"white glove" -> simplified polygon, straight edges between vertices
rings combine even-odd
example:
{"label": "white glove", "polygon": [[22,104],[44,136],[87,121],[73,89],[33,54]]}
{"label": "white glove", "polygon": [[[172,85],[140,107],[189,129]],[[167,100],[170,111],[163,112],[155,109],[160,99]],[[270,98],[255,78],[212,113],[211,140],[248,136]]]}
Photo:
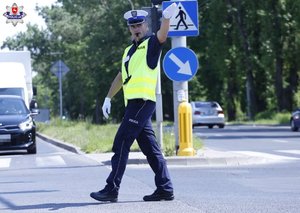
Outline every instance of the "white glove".
{"label": "white glove", "polygon": [[172,4],[168,6],[164,11],[163,9],[163,17],[167,19],[169,19],[173,16],[176,9],[177,9],[177,5],[176,3],[172,3]]}
{"label": "white glove", "polygon": [[103,114],[106,119],[108,119],[110,113],[111,105],[111,98],[106,97],[102,107]]}

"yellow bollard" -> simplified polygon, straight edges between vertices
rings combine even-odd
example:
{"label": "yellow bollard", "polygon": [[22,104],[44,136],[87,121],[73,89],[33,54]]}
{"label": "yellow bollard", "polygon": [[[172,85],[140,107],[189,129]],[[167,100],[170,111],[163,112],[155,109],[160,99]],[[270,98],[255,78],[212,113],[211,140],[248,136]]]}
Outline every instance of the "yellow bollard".
{"label": "yellow bollard", "polygon": [[197,153],[196,152],[193,147],[192,127],[192,112],[191,105],[187,102],[183,102],[179,104],[178,110],[178,114],[179,140],[179,146],[178,155],[181,156],[193,156]]}

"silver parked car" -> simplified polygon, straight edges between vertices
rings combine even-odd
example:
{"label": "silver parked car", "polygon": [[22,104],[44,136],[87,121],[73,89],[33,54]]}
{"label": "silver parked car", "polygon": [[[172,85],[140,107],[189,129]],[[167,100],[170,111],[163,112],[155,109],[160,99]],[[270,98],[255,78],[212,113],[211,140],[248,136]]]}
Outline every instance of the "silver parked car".
{"label": "silver parked car", "polygon": [[212,128],[216,125],[220,128],[224,128],[225,126],[225,118],[223,110],[219,104],[220,103],[218,103],[214,101],[194,101],[196,102],[191,102],[192,109],[193,127],[198,126],[208,126],[208,128]]}

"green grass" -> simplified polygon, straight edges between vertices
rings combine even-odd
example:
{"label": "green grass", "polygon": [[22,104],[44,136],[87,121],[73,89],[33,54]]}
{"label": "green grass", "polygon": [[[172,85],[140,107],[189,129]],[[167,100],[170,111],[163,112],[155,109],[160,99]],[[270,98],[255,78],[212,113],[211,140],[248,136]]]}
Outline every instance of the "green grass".
{"label": "green grass", "polygon": [[[87,153],[103,153],[111,151],[113,141],[118,128],[120,124],[95,125],[88,121],[74,121],[62,120],[58,118],[54,118],[48,123],[37,123],[37,131],[52,138],[54,138],[74,145],[81,148],[81,150]],[[175,155],[175,138],[173,132],[163,132],[163,151],[166,156],[170,156]],[[197,150],[202,147],[202,141],[198,138],[194,137],[193,141],[194,148]],[[131,151],[139,151],[139,147],[135,141],[132,147],[131,146]]]}
{"label": "green grass", "polygon": [[[111,151],[113,141],[118,128],[120,124],[93,125],[90,121],[76,121],[62,120],[58,118],[53,118],[49,124],[41,123],[37,123],[38,132],[59,140],[67,142],[81,148],[81,150],[87,153],[103,153]],[[268,112],[257,115],[254,121],[248,121],[244,120],[242,121],[230,122],[230,124],[263,124],[268,125],[285,124],[289,124],[290,113],[276,113],[278,114]],[[163,133],[163,151],[166,156],[171,156],[175,155],[175,141],[174,130],[170,130]],[[195,150],[199,150],[203,147],[203,143],[200,138],[193,136],[193,146]],[[139,147],[135,141],[132,147],[131,146],[131,151],[139,151]],[[171,126],[174,124],[169,122],[165,122],[163,126]],[[156,123],[152,123],[155,131],[155,127]]]}
{"label": "green grass", "polygon": [[229,124],[247,124],[266,125],[280,125],[278,124],[284,125],[288,125],[290,121],[290,119],[291,113],[278,113],[266,112],[268,113],[263,113],[259,114],[255,117],[254,121],[250,121],[246,119],[238,121],[229,122]]}

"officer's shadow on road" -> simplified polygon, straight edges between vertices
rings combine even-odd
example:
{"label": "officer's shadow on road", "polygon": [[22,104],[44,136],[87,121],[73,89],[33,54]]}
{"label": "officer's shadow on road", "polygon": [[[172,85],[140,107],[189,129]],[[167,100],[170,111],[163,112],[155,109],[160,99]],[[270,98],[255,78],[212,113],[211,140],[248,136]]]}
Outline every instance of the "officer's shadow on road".
{"label": "officer's shadow on road", "polygon": [[67,208],[72,208],[88,206],[95,205],[99,205],[96,203],[46,203],[44,204],[25,205],[20,206],[16,205],[11,206],[10,204],[7,208],[0,208],[0,212],[2,210],[12,210],[16,211],[23,210],[38,210],[47,209],[50,211],[54,211]]}
{"label": "officer's shadow on road", "polygon": [[[126,203],[136,203],[143,202],[144,204],[144,201],[140,200],[138,201],[119,201],[115,203],[107,202],[98,202],[78,203],[50,203],[31,205],[26,205],[18,206],[16,205],[10,206],[6,208],[0,208],[0,212],[2,210],[12,210],[16,211],[19,210],[37,210],[48,209],[48,211],[55,211],[68,208],[74,208],[78,207],[78,208],[87,206],[106,205],[114,205]],[[1,197],[0,199],[1,201]]]}
{"label": "officer's shadow on road", "polygon": [[48,211],[55,211],[68,208],[74,208],[78,207],[78,208],[87,206],[106,205],[113,205],[125,203],[132,203],[145,202],[141,200],[134,201],[130,200],[131,201],[118,201],[117,203],[105,202],[91,202],[71,203],[46,203],[42,204],[24,205],[17,205],[11,202],[3,197],[0,196],[0,203],[4,204],[7,208],[0,208],[0,212],[5,210],[12,210],[16,211],[21,210],[37,210],[48,209]]}
{"label": "officer's shadow on road", "polygon": [[[0,193],[0,200],[0,204],[3,204],[4,208],[0,208],[0,213],[2,209],[3,210],[15,210],[13,211],[22,210],[36,210],[47,209],[53,211],[66,208],[75,207],[79,207],[92,205],[96,205],[98,204],[94,202],[88,203],[46,203],[42,204],[22,205],[18,205],[8,199],[5,199],[3,195],[2,197],[1,195],[11,194],[13,193]],[[45,192],[44,189],[43,192]],[[50,192],[50,191],[51,190],[47,191]]]}
{"label": "officer's shadow on road", "polygon": [[[17,211],[22,210],[43,210],[54,211],[62,209],[73,208],[78,208],[88,206],[105,205],[112,204],[110,205],[129,203],[137,203],[141,202],[145,203],[144,201],[140,200],[126,200],[126,197],[124,200],[120,201],[120,199],[117,203],[107,202],[102,202],[94,201],[91,197],[91,202],[76,202],[54,203],[45,203],[35,204],[23,205],[19,205],[11,200],[6,198],[5,196],[14,194],[35,193],[42,193],[57,192],[58,190],[31,190],[29,191],[23,191],[5,192],[1,192],[0,190],[0,211],[11,210]],[[7,184],[15,183],[17,182],[0,182],[0,183]],[[24,183],[23,181],[19,183]]]}

